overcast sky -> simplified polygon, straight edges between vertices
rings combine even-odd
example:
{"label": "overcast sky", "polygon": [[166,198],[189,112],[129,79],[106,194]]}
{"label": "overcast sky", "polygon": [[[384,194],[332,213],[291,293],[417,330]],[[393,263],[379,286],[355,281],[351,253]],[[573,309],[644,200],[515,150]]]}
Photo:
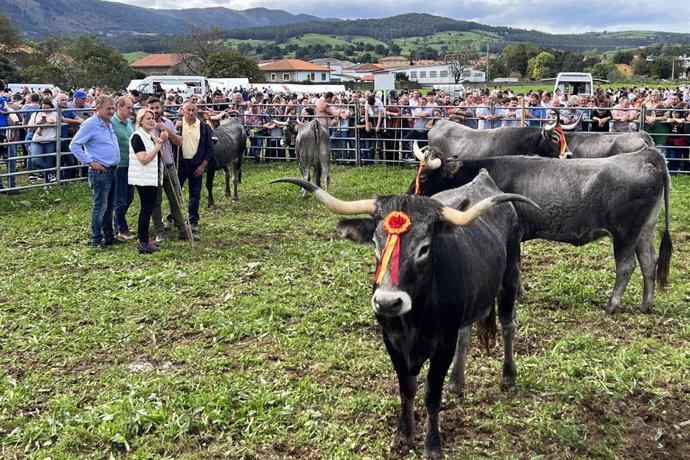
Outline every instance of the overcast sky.
{"label": "overcast sky", "polygon": [[293,14],[309,14],[313,16],[349,19],[362,18],[379,18],[413,12],[422,12],[462,20],[476,21],[482,24],[530,29],[551,33],[578,33],[590,31],[652,30],[672,32],[690,32],[690,9],[685,0],[569,0],[467,0],[463,1],[443,0],[348,0],[284,0],[280,2],[273,0],[115,0],[122,3],[152,8],[162,8],[175,9],[219,6],[236,10],[260,7],[285,10]]}

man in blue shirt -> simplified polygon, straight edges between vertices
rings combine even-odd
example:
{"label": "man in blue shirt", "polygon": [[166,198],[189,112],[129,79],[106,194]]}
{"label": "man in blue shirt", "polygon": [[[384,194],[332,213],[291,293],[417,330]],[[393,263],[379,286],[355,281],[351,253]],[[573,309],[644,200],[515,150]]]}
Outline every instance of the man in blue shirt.
{"label": "man in blue shirt", "polygon": [[82,123],[80,129],[70,143],[70,150],[84,165],[88,165],[88,182],[93,194],[93,204],[91,216],[91,243],[92,247],[102,250],[113,244],[122,242],[115,239],[113,229],[113,212],[116,193],[116,172],[120,157],[118,142],[111,121],[115,111],[115,103],[113,97],[102,95],[96,99],[95,116],[90,117]]}

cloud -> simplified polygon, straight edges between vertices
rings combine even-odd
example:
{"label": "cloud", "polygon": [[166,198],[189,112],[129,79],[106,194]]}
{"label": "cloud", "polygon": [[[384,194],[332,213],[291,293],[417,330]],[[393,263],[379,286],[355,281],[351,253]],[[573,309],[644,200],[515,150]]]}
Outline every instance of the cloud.
{"label": "cloud", "polygon": [[[640,0],[577,0],[471,0],[456,3],[445,0],[380,0],[376,3],[369,0],[351,0],[347,2],[340,0],[285,0],[278,5],[271,0],[119,0],[120,2],[149,8],[179,9],[184,8],[201,8],[217,6],[238,10],[260,7],[271,9],[282,9],[293,14],[309,14],[320,17],[341,18],[381,18],[411,12],[422,12],[462,20],[474,21],[482,24],[529,29],[552,33],[579,33],[592,31],[653,30],[671,32],[687,32],[690,28],[690,20],[680,20],[671,12],[684,10],[680,3],[669,0],[658,0],[652,3]],[[410,30],[414,32],[414,24],[410,24]]]}

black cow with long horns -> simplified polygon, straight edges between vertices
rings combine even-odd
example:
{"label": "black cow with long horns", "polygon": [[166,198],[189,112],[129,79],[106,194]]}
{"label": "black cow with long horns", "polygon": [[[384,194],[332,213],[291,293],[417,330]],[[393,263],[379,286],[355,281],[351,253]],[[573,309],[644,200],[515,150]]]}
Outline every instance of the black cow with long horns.
{"label": "black cow with long horns", "polygon": [[[398,377],[401,402],[401,410],[394,447],[406,452],[412,447],[415,427],[413,414],[418,375],[424,363],[430,361],[424,399],[428,414],[424,453],[427,458],[442,458],[442,445],[438,424],[443,382],[454,357],[455,361],[450,380],[450,389],[461,393],[464,385],[464,368],[472,324],[476,322],[486,345],[495,333],[496,302],[504,343],[502,386],[514,387],[516,375],[513,352],[515,305],[519,284],[519,239],[517,214],[510,200],[535,205],[520,195],[502,193],[484,171],[468,186],[429,197],[405,195],[379,196],[374,199],[346,202],[337,199],[309,182],[298,179],[279,179],[272,181],[293,183],[310,192],[333,212],[342,215],[370,214],[369,218],[341,220],[336,227],[341,235],[360,243],[375,242],[378,268],[374,277],[371,305],[382,329],[384,342]],[[494,209],[499,203],[507,203]]]}

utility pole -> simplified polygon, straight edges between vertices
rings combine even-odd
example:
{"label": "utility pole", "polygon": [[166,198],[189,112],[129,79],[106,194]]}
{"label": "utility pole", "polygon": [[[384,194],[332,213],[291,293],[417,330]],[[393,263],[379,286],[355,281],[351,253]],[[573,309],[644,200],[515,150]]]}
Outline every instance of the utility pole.
{"label": "utility pole", "polygon": [[490,80],[489,67],[489,40],[487,40],[486,49],[486,78],[487,84]]}

